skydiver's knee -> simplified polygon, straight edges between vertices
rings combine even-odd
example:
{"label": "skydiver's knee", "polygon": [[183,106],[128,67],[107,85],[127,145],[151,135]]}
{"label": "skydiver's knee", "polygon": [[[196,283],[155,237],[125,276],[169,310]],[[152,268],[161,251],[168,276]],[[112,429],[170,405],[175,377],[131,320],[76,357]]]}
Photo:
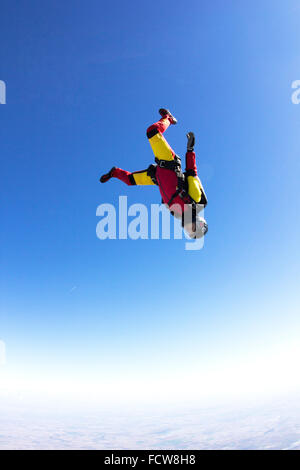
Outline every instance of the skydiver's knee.
{"label": "skydiver's knee", "polygon": [[133,186],[137,184],[135,180],[133,172],[132,174],[131,172],[128,176],[129,180],[127,184],[130,186]]}
{"label": "skydiver's knee", "polygon": [[154,124],[149,127],[148,126],[147,133],[147,138],[150,139],[155,135],[159,133],[159,127],[158,123],[156,123]]}

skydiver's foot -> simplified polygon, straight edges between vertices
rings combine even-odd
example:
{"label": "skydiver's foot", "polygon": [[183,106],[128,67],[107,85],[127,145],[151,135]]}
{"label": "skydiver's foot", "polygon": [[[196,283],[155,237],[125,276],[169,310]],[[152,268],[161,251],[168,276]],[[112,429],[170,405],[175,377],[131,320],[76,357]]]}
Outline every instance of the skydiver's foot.
{"label": "skydiver's foot", "polygon": [[177,124],[177,120],[170,112],[170,111],[164,108],[160,108],[159,110],[159,114],[163,117],[168,116],[171,123],[172,124],[174,125]]}
{"label": "skydiver's foot", "polygon": [[104,183],[108,181],[113,177],[113,173],[116,167],[113,167],[108,173],[101,176],[99,180],[102,183]]}
{"label": "skydiver's foot", "polygon": [[190,152],[194,151],[195,141],[195,136],[193,132],[190,132],[186,134],[188,140],[187,145],[187,151]]}

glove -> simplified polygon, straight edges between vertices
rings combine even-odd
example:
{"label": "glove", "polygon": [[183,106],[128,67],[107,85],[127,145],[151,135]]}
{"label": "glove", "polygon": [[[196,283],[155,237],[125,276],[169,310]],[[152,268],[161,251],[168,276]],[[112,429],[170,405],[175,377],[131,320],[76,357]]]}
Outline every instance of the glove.
{"label": "glove", "polygon": [[190,132],[186,135],[188,140],[187,145],[187,151],[190,152],[194,151],[195,141],[195,137],[193,132]]}

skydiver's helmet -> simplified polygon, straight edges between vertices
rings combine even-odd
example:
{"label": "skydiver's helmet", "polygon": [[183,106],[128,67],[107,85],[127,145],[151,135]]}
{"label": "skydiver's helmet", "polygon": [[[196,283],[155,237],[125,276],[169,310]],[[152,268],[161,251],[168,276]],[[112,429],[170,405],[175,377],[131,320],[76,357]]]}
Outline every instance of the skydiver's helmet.
{"label": "skydiver's helmet", "polygon": [[184,229],[189,236],[193,239],[199,239],[203,237],[207,232],[208,231],[208,227],[207,223],[204,218],[200,216],[197,214],[193,219],[192,221],[188,221],[183,225]]}

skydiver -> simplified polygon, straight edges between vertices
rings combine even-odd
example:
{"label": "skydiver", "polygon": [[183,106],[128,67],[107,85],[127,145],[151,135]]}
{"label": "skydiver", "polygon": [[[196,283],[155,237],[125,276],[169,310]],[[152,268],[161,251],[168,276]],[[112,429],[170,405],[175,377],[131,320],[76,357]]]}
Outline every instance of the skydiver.
{"label": "skydiver", "polygon": [[162,202],[166,205],[173,215],[181,220],[182,226],[191,238],[200,238],[206,234],[208,230],[208,226],[204,218],[198,214],[207,204],[207,199],[202,185],[197,173],[194,148],[195,142],[195,135],[190,131],[187,136],[186,169],[182,172],[180,157],[176,155],[166,140],[163,134],[169,126],[177,124],[177,119],[166,109],[162,108],[158,110],[162,118],[147,129],[147,135],[155,157],[156,165],[152,164],[146,169],[141,171],[129,172],[119,168],[114,167],[107,173],[101,176],[100,182],[104,183],[108,181],[112,178],[117,178],[128,185],[158,185],[162,198]]}

